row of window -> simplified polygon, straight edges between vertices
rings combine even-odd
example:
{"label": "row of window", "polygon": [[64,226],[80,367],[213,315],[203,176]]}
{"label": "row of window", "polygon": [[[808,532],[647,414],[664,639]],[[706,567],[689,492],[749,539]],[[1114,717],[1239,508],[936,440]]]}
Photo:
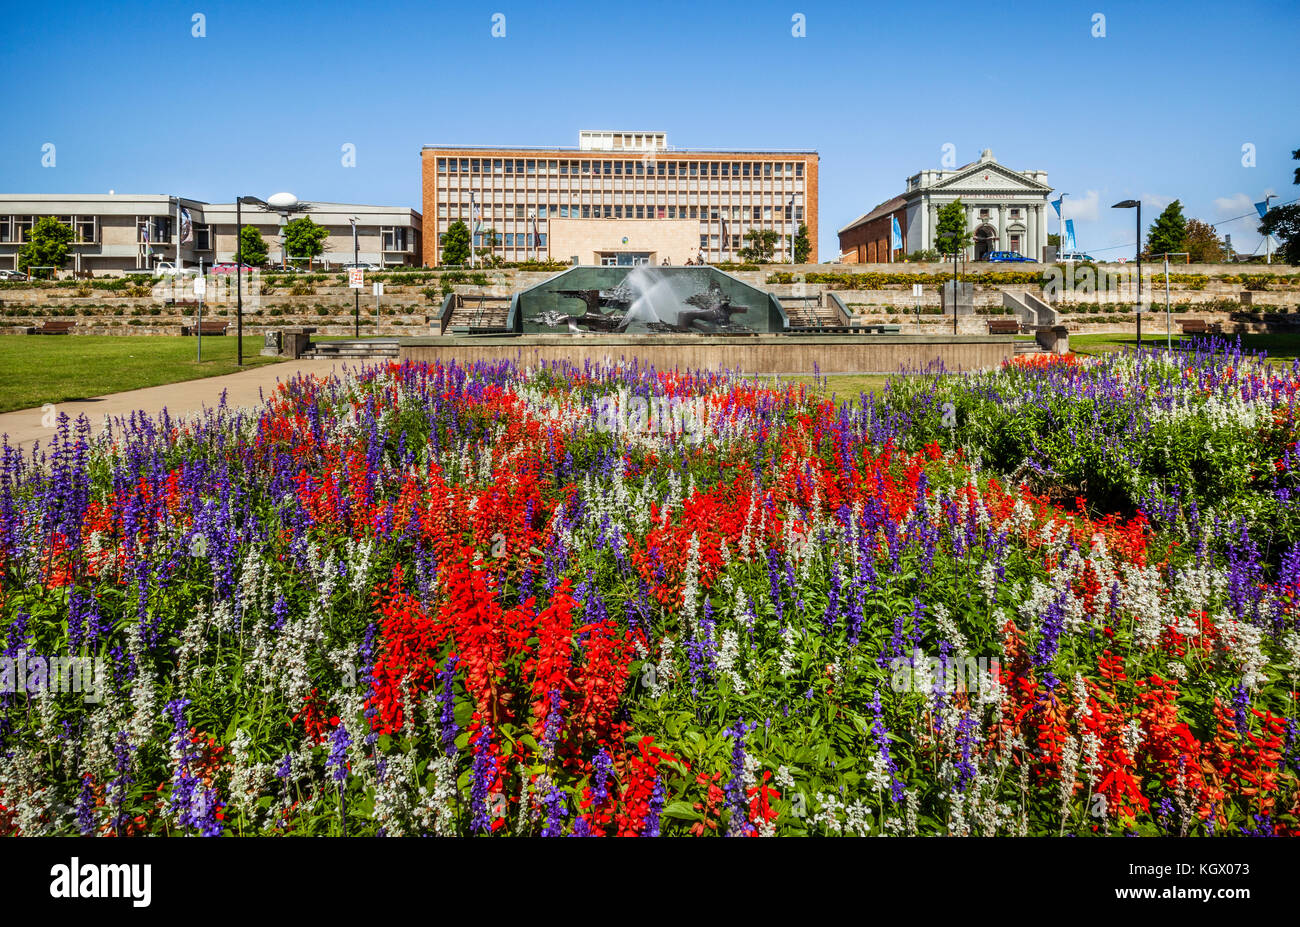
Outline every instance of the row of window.
{"label": "row of window", "polygon": [[[0,215],[0,243],[21,243],[40,216],[24,215]],[[65,215],[55,217],[59,222],[72,228],[74,233],[74,243],[94,243],[98,241],[98,216],[79,216]]]}
{"label": "row of window", "polygon": [[[1008,210],[1008,216],[1012,219],[1018,219],[1022,218],[1022,207],[1010,207]],[[990,219],[992,212],[991,208],[981,207],[978,211],[978,218],[985,220]]]}
{"label": "row of window", "polygon": [[438,173],[453,174],[540,174],[552,176],[585,175],[623,176],[690,177],[804,177],[804,162],[759,162],[724,160],[696,161],[665,161],[651,155],[636,159],[595,160],[440,158],[436,161]]}
{"label": "row of window", "polygon": [[[503,209],[498,205],[481,207],[478,211],[480,219],[527,219],[534,215],[541,222],[548,218],[683,219],[716,220],[723,218],[734,220],[770,221],[774,218],[799,221],[804,220],[804,208],[800,206],[707,207],[691,206],[594,205],[562,204],[539,207],[506,203]],[[473,210],[466,204],[455,206],[439,205],[438,218],[473,219]]]}
{"label": "row of window", "polygon": [[[136,243],[141,244],[173,244],[174,216],[140,217],[135,218],[136,230]],[[60,215],[54,217],[61,223],[72,228],[74,232],[73,244],[99,244],[100,223],[97,215]],[[0,215],[0,243],[21,243],[39,217],[30,215]],[[400,227],[381,227],[382,247],[384,251],[405,252],[410,250],[414,240],[412,228]],[[193,251],[212,251],[212,232],[209,224],[193,223]]]}

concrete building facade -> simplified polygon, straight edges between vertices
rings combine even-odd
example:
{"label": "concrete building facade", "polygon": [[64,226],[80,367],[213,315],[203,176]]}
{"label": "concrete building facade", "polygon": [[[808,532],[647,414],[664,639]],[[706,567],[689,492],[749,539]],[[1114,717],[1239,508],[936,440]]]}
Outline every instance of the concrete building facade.
{"label": "concrete building facade", "polygon": [[[16,270],[21,240],[39,217],[53,216],[74,230],[67,269],[80,273],[109,274],[151,270],[160,261],[181,261],[186,266],[234,261],[236,245],[235,204],[212,204],[191,198],[166,195],[47,195],[0,194],[0,267]],[[289,219],[305,214],[331,231],[318,263],[339,264],[353,261],[351,217],[357,219],[359,260],[388,266],[419,265],[422,252],[422,214],[410,208],[312,202]],[[253,206],[242,207],[243,224],[257,227],[268,244],[270,261],[279,262],[282,251],[280,214]],[[180,242],[178,208],[188,215],[193,240]]]}
{"label": "concrete building facade", "polygon": [[[673,148],[662,132],[583,130],[577,148],[449,146],[426,146],[422,151],[423,209],[430,230],[424,241],[424,263],[430,267],[441,263],[441,241],[450,225],[459,219],[475,231],[474,248],[487,248],[505,261],[588,259],[588,253],[627,263],[644,259],[645,250],[635,246],[632,233],[648,235],[650,226],[626,223],[687,222],[693,224],[693,256],[712,262],[738,259],[749,229],[770,229],[778,234],[774,260],[789,260],[791,237],[805,223],[812,248],[809,260],[817,261],[818,156],[815,151],[747,151]],[[578,253],[557,244],[551,221],[566,222],[562,241],[582,241]],[[678,248],[676,231],[666,233]]]}

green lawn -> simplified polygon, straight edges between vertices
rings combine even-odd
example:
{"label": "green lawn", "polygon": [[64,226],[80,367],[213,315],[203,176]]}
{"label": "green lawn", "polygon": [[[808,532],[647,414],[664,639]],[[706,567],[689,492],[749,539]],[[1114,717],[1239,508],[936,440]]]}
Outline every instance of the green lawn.
{"label": "green lawn", "polygon": [[[1290,359],[1300,357],[1300,334],[1248,334],[1240,336],[1244,350],[1256,352],[1265,351],[1270,359],[1289,363]],[[1080,354],[1098,354],[1136,345],[1136,334],[1102,333],[1100,334],[1070,335],[1070,350]],[[1154,333],[1144,326],[1143,345],[1156,344],[1163,346],[1168,342],[1163,325]],[[1195,339],[1175,333],[1172,340],[1176,344]]]}
{"label": "green lawn", "polygon": [[[215,336],[202,338],[203,362],[195,361],[195,338],[162,335],[100,336],[0,336],[0,412],[37,407],[43,404],[90,398],[111,393],[231,373],[241,369],[235,364],[236,340],[233,336]],[[278,362],[279,358],[259,356],[264,339],[259,335],[244,337],[244,367]]]}
{"label": "green lawn", "polygon": [[838,403],[856,402],[861,393],[881,393],[889,377],[882,375],[834,375],[826,377],[823,381],[815,381],[812,376],[802,376],[790,375],[778,377],[758,377],[770,384],[778,381],[786,383],[800,383],[808,385],[811,392],[829,399],[833,397]]}

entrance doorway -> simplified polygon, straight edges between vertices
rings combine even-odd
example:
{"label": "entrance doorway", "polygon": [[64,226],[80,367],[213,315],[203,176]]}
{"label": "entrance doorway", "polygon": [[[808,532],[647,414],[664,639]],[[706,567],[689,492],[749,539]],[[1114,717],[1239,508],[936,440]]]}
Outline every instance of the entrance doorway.
{"label": "entrance doorway", "polygon": [[974,260],[979,261],[986,260],[987,254],[997,249],[997,233],[990,225],[983,225],[975,231],[974,240],[975,251]]}
{"label": "entrance doorway", "polygon": [[652,256],[651,252],[604,252],[599,254],[599,263],[604,266],[634,266],[650,264]]}

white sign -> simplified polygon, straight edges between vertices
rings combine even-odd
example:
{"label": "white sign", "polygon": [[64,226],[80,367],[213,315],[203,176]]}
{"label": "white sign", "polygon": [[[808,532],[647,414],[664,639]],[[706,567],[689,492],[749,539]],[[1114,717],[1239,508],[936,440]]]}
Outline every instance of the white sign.
{"label": "white sign", "polygon": [[918,283],[912,285],[912,293],[915,298],[921,298],[923,295],[923,285]]}
{"label": "white sign", "polygon": [[360,268],[357,268],[348,270],[349,283],[349,287],[355,289],[362,289],[364,286],[364,271]]}
{"label": "white sign", "polygon": [[382,296],[383,292],[383,282],[373,282],[373,295],[377,297]]}
{"label": "white sign", "polygon": [[204,296],[206,291],[206,280],[204,276],[197,276],[193,282],[193,289],[195,296],[200,297]]}

